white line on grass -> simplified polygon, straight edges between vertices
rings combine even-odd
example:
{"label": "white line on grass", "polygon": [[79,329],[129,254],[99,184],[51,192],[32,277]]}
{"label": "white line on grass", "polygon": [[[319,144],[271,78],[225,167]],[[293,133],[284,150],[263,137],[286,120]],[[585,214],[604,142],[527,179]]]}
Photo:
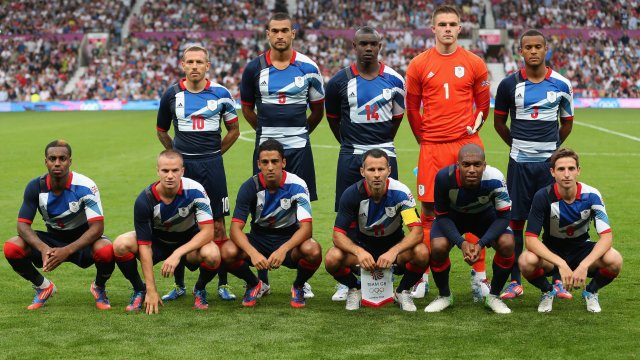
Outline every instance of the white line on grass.
{"label": "white line on grass", "polygon": [[630,139],[635,141],[640,142],[640,138],[623,133],[618,132],[614,131],[608,129],[582,122],[574,120],[574,124],[576,124],[594,129],[607,133],[619,136]]}
{"label": "white line on grass", "polygon": [[[589,156],[603,156],[626,157],[632,156],[633,157],[640,157],[640,153],[612,153],[590,152],[580,152],[580,155]],[[255,138],[250,138],[243,136],[246,134],[252,134],[256,132],[253,130],[248,130],[246,131],[241,131],[239,138],[244,141],[251,142],[255,142]],[[332,145],[312,144],[313,148],[339,149],[339,145]],[[402,148],[396,148],[397,152],[419,152],[419,146],[415,145],[417,147],[408,149]],[[640,138],[635,138],[629,135],[618,133],[605,129],[594,127],[600,130],[607,130],[604,132],[610,132],[617,135],[628,137],[639,142]],[[503,154],[508,153],[508,150],[502,151],[491,150],[487,150],[486,153],[495,154]],[[587,124],[579,123],[580,125],[591,126]]]}

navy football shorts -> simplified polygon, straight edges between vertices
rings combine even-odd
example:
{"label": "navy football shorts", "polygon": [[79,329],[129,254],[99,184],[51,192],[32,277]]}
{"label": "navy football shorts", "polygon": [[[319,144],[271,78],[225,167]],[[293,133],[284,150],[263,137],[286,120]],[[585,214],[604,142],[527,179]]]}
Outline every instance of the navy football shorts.
{"label": "navy football shorts", "polygon": [[[75,252],[68,257],[65,262],[70,262],[82,268],[86,268],[94,264],[94,261],[92,253],[92,245],[89,245]],[[51,233],[42,231],[35,231],[39,239],[50,247],[64,247],[70,243],[67,239],[63,239]],[[42,256],[38,249],[31,246],[29,258],[36,267],[41,268],[42,266]],[[109,240],[104,234],[101,239]]]}
{"label": "navy football shorts", "polygon": [[[346,154],[339,154],[337,167],[334,211],[337,212],[339,208],[339,202],[342,195],[348,187],[362,179],[360,171],[362,163],[362,155]],[[396,157],[390,157],[391,174],[390,177],[397,180],[398,176],[397,162]]]}
{"label": "navy football shorts", "polygon": [[554,178],[550,175],[550,166],[548,162],[519,163],[509,157],[507,176],[507,188],[512,202],[511,215],[511,220],[527,220],[532,202],[533,197],[538,190],[554,182]]}
{"label": "navy football shorts", "polygon": [[[305,148],[291,149],[285,149],[285,154],[286,164],[285,171],[295,174],[304,180],[309,191],[310,201],[314,201],[318,199],[317,192],[315,172],[313,156],[309,140]],[[258,146],[257,144],[254,153],[253,160],[254,174],[258,173],[259,171],[257,164],[258,156],[257,152]]]}
{"label": "navy football shorts", "polygon": [[579,265],[591,252],[595,246],[596,243],[589,240],[578,242],[569,242],[565,244],[556,244],[555,246],[544,243],[549,249],[551,251],[566,261],[569,267],[574,271]]}
{"label": "navy football shorts", "polygon": [[222,156],[217,155],[212,157],[192,159],[184,158],[185,173],[185,177],[190,178],[200,183],[204,188],[210,200],[213,218],[218,219],[230,215],[229,202],[226,178]]}
{"label": "navy football shorts", "polygon": [[[496,218],[495,212],[490,211],[486,211],[479,214],[470,215],[468,214],[460,215],[450,212],[449,217],[453,219],[456,227],[460,234],[471,233],[480,238],[485,234],[493,222]],[[439,225],[438,218],[436,218],[432,225],[430,236],[432,240],[439,237],[445,237]],[[508,226],[501,234],[514,234]],[[486,246],[491,248],[491,242]],[[449,239],[448,239],[451,244],[455,243]]]}
{"label": "navy football shorts", "polygon": [[[251,233],[247,233],[248,240],[253,247],[264,256],[267,258],[283,244],[289,240],[292,236],[281,235],[283,236],[271,236],[268,238],[255,234]],[[297,264],[293,261],[292,256],[292,251],[288,251],[282,264],[287,267],[293,269],[297,268]]]}

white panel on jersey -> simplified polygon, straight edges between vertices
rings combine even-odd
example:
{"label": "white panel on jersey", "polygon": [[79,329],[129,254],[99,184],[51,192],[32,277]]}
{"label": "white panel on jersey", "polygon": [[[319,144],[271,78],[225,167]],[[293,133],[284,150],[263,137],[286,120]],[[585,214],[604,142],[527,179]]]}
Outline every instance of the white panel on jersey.
{"label": "white panel on jersey", "polygon": [[184,92],[180,92],[175,95],[175,113],[177,118],[179,119],[183,119],[185,115],[185,106],[186,108],[185,99],[185,94]]}
{"label": "white panel on jersey", "polygon": [[263,127],[259,143],[261,144],[268,139],[275,139],[282,143],[282,144],[285,149],[294,148],[304,148],[307,143],[307,132],[306,127]]}
{"label": "white panel on jersey", "polygon": [[365,145],[353,144],[354,151],[353,152],[354,155],[362,155],[367,151],[373,149],[380,149],[384,151],[388,156],[392,157],[396,157],[394,146],[393,142],[384,143],[375,145]]}

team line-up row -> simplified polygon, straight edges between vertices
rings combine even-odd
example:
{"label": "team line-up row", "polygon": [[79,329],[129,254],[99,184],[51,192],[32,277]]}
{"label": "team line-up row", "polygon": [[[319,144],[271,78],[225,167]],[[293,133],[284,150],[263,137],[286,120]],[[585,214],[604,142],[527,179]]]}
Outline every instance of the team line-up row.
{"label": "team line-up row", "polygon": [[[334,297],[347,300],[347,309],[357,309],[361,302],[360,284],[352,269],[389,268],[394,262],[404,275],[394,295],[403,310],[415,311],[410,288],[415,285],[424,292],[429,267],[440,295],[424,310],[441,311],[453,303],[448,286],[449,250],[456,244],[472,268],[473,295],[498,314],[511,312],[502,300],[523,295],[520,273],[543,292],[538,311],[550,312],[554,297],[571,297],[571,288],[582,288],[588,311],[599,312],[598,291],[619,274],[623,259],[612,247],[612,237],[602,199],[596,189],[577,182],[579,162],[575,152],[557,149],[572,131],[573,103],[570,81],[545,66],[546,38],[535,29],[523,33],[519,42],[524,68],[501,82],[497,92],[494,127],[511,149],[506,183],[500,171],[486,165],[479,131],[489,112],[489,85],[487,69],[481,59],[457,45],[461,16],[456,8],[442,5],[434,12],[432,26],[436,45],[411,60],[405,80],[378,60],[382,38],[374,28],[361,27],[352,41],[357,61],[334,76],[325,88],[315,62],[290,48],[296,33],[287,14],[275,14],[268,20],[266,33],[271,49],[250,62],[243,73],[241,88],[242,113],[256,132],[255,175],[240,187],[228,242],[223,217],[230,212],[222,156],[239,136],[235,104],[226,88],[205,79],[209,66],[207,50],[197,45],[185,49],[181,63],[186,77],[165,91],[157,116],[158,138],[167,150],[158,157],[158,182],[143,191],[135,202],[135,231],[116,238],[113,245],[102,236],[102,214],[96,185],[84,176],[69,171],[71,148],[65,141],[54,141],[44,150],[49,174],[28,184],[18,223],[18,236],[4,243],[5,255],[16,272],[34,284],[36,295],[30,308],[42,307],[56,287],[36,270],[34,263],[48,273],[65,260],[86,267],[95,262],[99,274],[91,288],[99,308],[110,308],[103,286],[117,264],[135,289],[127,309],[156,313],[160,301],[153,279],[152,264],[163,260],[162,275],[175,277],[177,287],[161,299],[166,301],[185,295],[184,266],[201,271],[194,289],[196,308],[207,308],[205,285],[219,274],[219,295],[225,299],[235,298],[225,285],[227,270],[248,283],[242,304],[252,306],[260,295],[270,292],[266,270],[283,265],[297,269],[290,305],[301,308],[310,293],[307,281],[323,261],[319,244],[311,239],[311,201],[317,199],[313,161],[309,136],[326,113],[332,131],[341,145],[336,182],[334,245],[325,255],[325,268],[345,289]],[[420,150],[416,188],[422,211],[418,217],[411,191],[398,181],[393,141],[405,109]],[[486,277],[484,255],[487,245],[496,249],[490,291]],[[47,224],[47,232],[34,232],[30,226],[37,208]],[[588,225],[594,220],[601,240],[589,242]],[[138,275],[136,257],[140,259],[146,285]],[[245,235],[243,228],[251,215],[251,231]],[[405,237],[402,228],[403,221],[411,230]],[[250,263],[258,269],[258,278],[249,269]],[[527,251],[523,253],[525,222]],[[174,139],[167,133],[173,123]],[[221,124],[228,130],[222,139]]]}

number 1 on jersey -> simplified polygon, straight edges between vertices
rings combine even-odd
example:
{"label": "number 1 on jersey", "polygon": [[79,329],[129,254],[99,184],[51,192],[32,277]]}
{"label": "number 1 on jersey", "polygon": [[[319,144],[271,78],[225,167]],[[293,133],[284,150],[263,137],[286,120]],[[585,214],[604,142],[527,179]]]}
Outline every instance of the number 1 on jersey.
{"label": "number 1 on jersey", "polygon": [[445,99],[449,99],[449,85],[448,83],[444,83],[443,88],[444,86],[445,92]]}

